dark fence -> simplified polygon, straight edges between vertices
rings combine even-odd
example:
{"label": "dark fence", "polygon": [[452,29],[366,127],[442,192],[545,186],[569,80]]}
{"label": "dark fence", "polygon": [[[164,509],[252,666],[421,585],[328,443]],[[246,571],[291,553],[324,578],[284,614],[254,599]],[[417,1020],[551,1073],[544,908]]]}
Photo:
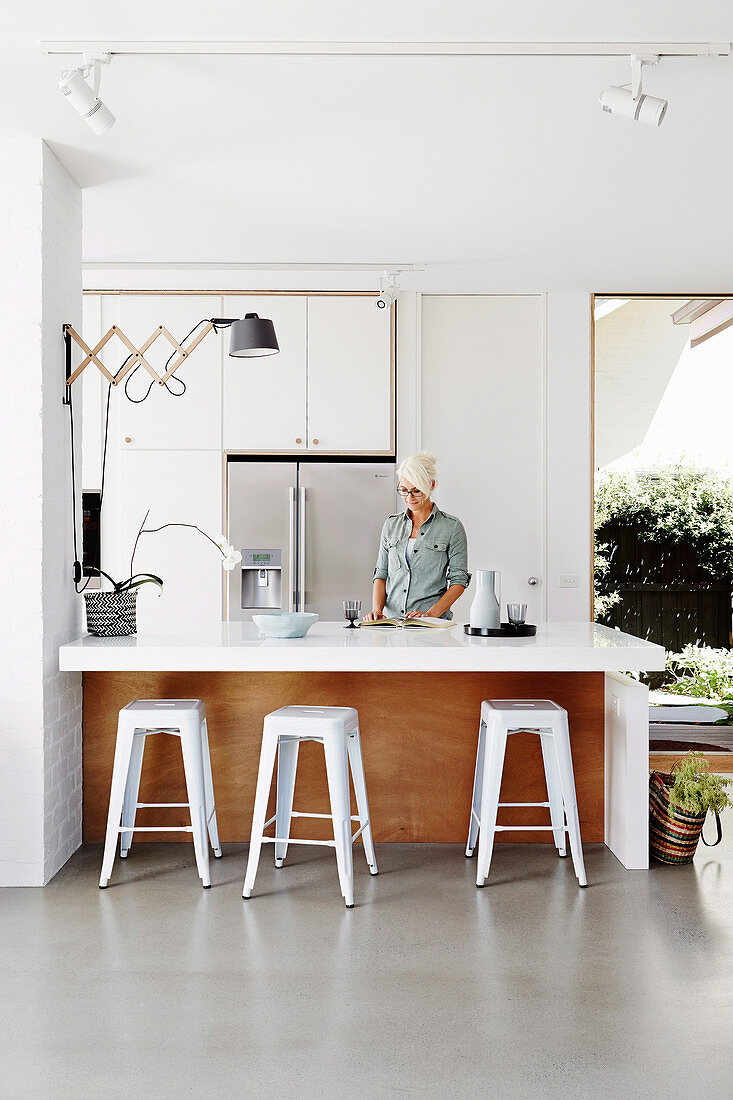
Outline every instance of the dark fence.
{"label": "dark fence", "polygon": [[633,527],[607,524],[596,533],[597,543],[608,545],[609,570],[599,586],[604,593],[619,592],[621,599],[603,620],[606,624],[662,645],[668,650],[677,652],[690,642],[720,648],[730,648],[733,643],[731,632],[731,597],[733,586],[733,576],[714,577],[698,565],[694,549],[689,545],[667,542],[653,543],[642,541]]}

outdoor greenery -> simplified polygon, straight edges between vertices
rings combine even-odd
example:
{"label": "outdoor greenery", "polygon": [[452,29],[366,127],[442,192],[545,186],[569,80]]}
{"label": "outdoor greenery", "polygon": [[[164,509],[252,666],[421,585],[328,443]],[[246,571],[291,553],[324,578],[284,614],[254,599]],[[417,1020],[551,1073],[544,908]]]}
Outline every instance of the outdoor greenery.
{"label": "outdoor greenery", "polygon": [[604,621],[621,598],[615,587],[618,582],[612,562],[619,527],[630,527],[640,542],[658,546],[662,552],[671,545],[688,547],[700,569],[714,581],[729,577],[733,572],[733,485],[726,476],[688,464],[679,463],[657,468],[652,472],[604,470],[597,475],[595,490],[595,513],[594,600],[596,621]]}
{"label": "outdoor greenery", "polygon": [[669,789],[670,808],[678,808],[690,814],[702,814],[710,810],[718,813],[725,808],[733,805],[727,793],[726,789],[733,781],[709,772],[709,763],[701,752],[691,751],[672,765],[673,784]]}
{"label": "outdoor greenery", "polygon": [[702,697],[715,700],[733,702],[733,651],[729,650],[689,644],[679,653],[667,653],[666,660],[664,691],[687,696]]}
{"label": "outdoor greenery", "polygon": [[679,464],[656,469],[653,476],[626,471],[606,470],[597,477],[595,491],[595,528],[602,540],[604,527],[611,524],[632,526],[642,541],[684,543],[694,548],[699,565],[714,577],[733,574],[733,491],[729,480],[716,473],[688,465]]}
{"label": "outdoor greenery", "polygon": [[621,600],[619,592],[607,592],[603,590],[607,587],[607,578],[610,568],[610,563],[607,556],[609,548],[606,543],[597,543],[595,548],[594,563],[594,602],[595,616],[597,620],[604,618],[612,608]]}

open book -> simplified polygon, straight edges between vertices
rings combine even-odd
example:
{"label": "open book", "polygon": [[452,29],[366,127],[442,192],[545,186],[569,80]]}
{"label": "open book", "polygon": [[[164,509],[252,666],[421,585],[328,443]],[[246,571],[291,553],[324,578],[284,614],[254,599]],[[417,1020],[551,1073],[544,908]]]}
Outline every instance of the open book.
{"label": "open book", "polygon": [[360,627],[372,627],[389,626],[402,628],[409,627],[426,627],[443,629],[452,627],[456,625],[455,621],[434,617],[425,616],[416,618],[385,618],[369,621],[362,620],[359,624]]}

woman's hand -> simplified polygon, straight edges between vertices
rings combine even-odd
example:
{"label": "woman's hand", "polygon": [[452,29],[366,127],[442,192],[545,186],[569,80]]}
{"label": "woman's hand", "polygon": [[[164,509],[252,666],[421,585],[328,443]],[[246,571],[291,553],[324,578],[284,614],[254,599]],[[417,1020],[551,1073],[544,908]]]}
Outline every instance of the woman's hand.
{"label": "woman's hand", "polygon": [[385,617],[382,609],[376,609],[369,613],[364,616],[364,621],[368,622],[377,620],[381,619]]}
{"label": "woman's hand", "polygon": [[415,610],[408,613],[404,618],[413,618],[424,617],[429,616],[430,612],[424,612]]}

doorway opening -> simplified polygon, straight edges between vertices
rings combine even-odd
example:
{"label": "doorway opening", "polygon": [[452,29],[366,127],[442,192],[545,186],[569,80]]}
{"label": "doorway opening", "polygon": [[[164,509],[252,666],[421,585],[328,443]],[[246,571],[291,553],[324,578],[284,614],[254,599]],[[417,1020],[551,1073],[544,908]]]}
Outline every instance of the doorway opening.
{"label": "doorway opening", "polygon": [[[594,297],[594,616],[597,621],[663,645],[667,652],[667,670],[644,677],[650,685],[650,750],[672,760],[692,748],[705,752],[718,770],[733,771],[733,636],[731,630],[731,597],[733,593],[733,297],[611,296]],[[667,760],[654,763],[663,770]]]}

